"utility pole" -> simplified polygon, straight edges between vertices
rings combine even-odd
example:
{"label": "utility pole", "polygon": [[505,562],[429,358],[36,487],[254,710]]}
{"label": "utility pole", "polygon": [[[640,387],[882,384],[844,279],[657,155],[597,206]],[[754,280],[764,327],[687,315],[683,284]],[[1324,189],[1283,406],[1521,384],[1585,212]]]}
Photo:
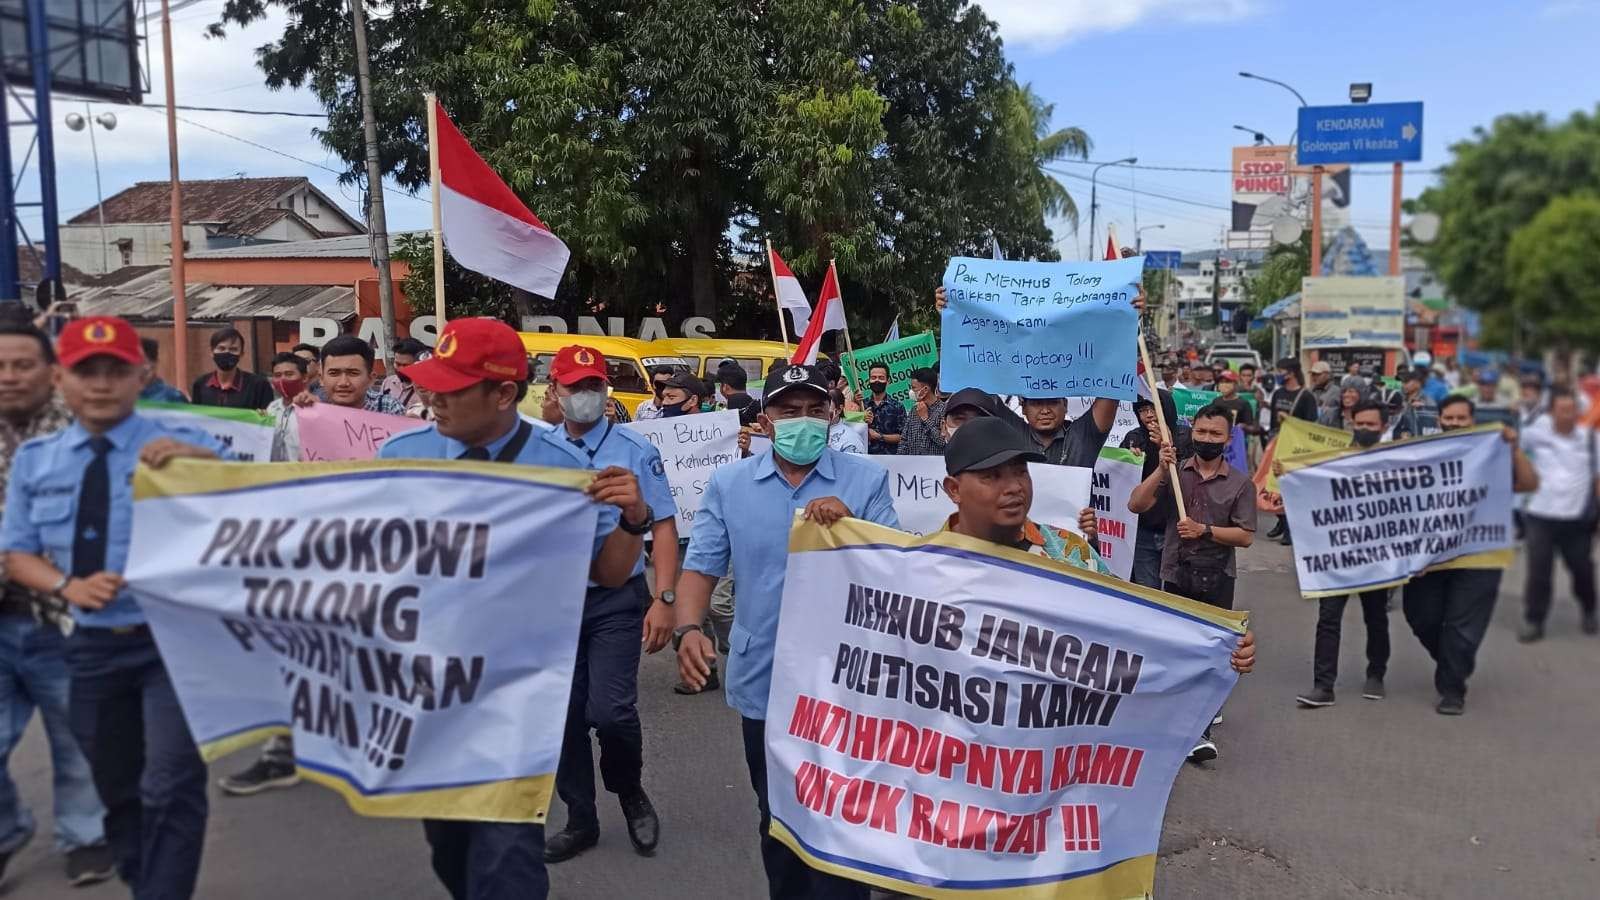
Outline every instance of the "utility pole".
{"label": "utility pole", "polygon": [[390,370],[393,366],[392,349],[396,332],[394,298],[382,187],[382,171],[379,156],[377,129],[371,91],[368,50],[363,0],[350,0],[355,44],[358,87],[361,99],[366,159],[369,231],[374,262],[377,269],[382,329],[381,345],[378,352]]}

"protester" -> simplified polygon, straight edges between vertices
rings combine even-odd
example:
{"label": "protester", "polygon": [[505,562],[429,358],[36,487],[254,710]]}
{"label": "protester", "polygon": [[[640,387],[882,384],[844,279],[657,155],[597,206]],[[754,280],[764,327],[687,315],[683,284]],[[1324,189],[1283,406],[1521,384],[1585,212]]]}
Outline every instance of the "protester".
{"label": "protester", "polygon": [[1233,424],[1245,429],[1247,433],[1254,427],[1254,408],[1238,391],[1238,377],[1233,371],[1224,371],[1218,378],[1216,386],[1220,396],[1214,400],[1213,404],[1228,411],[1233,419]]}
{"label": "protester", "polygon": [[966,422],[981,416],[997,416],[996,410],[1003,408],[992,395],[974,388],[963,388],[951,396],[946,402],[946,409],[941,428],[942,441],[947,445],[949,440]]}
{"label": "protester", "polygon": [[[1343,616],[1350,595],[1320,598],[1313,653],[1313,689],[1296,697],[1297,702],[1304,707],[1317,708],[1334,705]],[[1388,623],[1389,588],[1358,592],[1367,638],[1366,647],[1367,669],[1362,694],[1365,699],[1380,700],[1385,696],[1384,679],[1391,650]],[[1368,400],[1355,407],[1350,422],[1355,446],[1365,448],[1375,446],[1381,439],[1387,424],[1387,409],[1380,403]]]}
{"label": "protester", "polygon": [[659,403],[663,391],[676,373],[676,369],[672,366],[656,366],[649,369],[654,399],[646,399],[635,409],[634,416],[635,421],[646,421],[661,418],[662,414]]}
{"label": "protester", "polygon": [[[390,438],[378,451],[382,459],[455,459],[574,468],[589,467],[557,442],[538,438],[563,431],[542,432],[518,414],[518,403],[526,396],[528,372],[527,356],[515,331],[501,322],[484,318],[462,318],[445,325],[439,346],[452,348],[406,369],[416,385],[433,396],[434,423]],[[431,848],[433,870],[454,900],[502,900],[506,898],[541,900],[550,894],[543,824],[431,819],[422,823]],[[602,508],[593,544],[590,578],[607,589],[630,585],[643,545],[640,536],[651,528],[655,517],[634,474],[617,465],[598,471],[586,492]],[[463,598],[462,615],[472,615],[470,598]],[[538,627],[534,621],[504,624],[508,627]],[[626,636],[634,644],[636,662],[638,630]],[[581,665],[575,669],[574,685],[579,684]],[[530,586],[530,598],[537,601],[537,588]]]}
{"label": "protester", "polygon": [[754,424],[759,413],[759,405],[747,391],[748,375],[738,363],[731,360],[724,360],[719,366],[717,372],[717,385],[726,409],[732,410],[738,413],[741,427],[747,427]]}
{"label": "protester", "polygon": [[[370,344],[353,335],[340,335],[322,346],[320,370],[323,378],[321,398],[308,387],[292,399],[289,409],[311,407],[322,401],[341,407],[404,417],[406,412],[399,402],[374,386],[375,353]],[[272,461],[299,461],[302,453],[298,419],[293,415],[279,414],[276,421],[272,454]]]}
{"label": "protester", "polygon": [[[1228,411],[1209,404],[1194,415],[1191,426],[1191,439],[1195,455],[1183,461],[1178,470],[1178,484],[1188,516],[1169,518],[1164,544],[1161,573],[1163,590],[1226,609],[1233,608],[1236,580],[1236,550],[1251,546],[1256,526],[1255,490],[1251,478],[1229,465],[1223,456],[1230,438],[1232,420]],[[1165,445],[1159,449],[1159,466],[1134,489],[1127,506],[1130,512],[1141,514],[1153,508],[1163,496],[1171,496],[1175,487],[1168,481],[1168,466],[1179,464],[1175,447]],[[1216,760],[1219,752],[1208,727],[1189,757],[1194,761]]]}
{"label": "protester", "polygon": [[937,373],[932,368],[918,368],[911,373],[911,395],[915,402],[913,408],[906,418],[898,451],[899,455],[941,455],[946,447],[941,433],[948,402],[939,398]]}
{"label": "protester", "polygon": [[1540,482],[1522,511],[1527,551],[1524,623],[1517,637],[1525,644],[1543,639],[1553,591],[1552,574],[1555,555],[1558,551],[1572,579],[1572,590],[1582,612],[1581,629],[1586,635],[1600,633],[1600,618],[1597,614],[1596,579],[1593,557],[1593,542],[1600,511],[1600,461],[1597,457],[1595,430],[1579,423],[1578,400],[1568,388],[1551,389],[1548,416],[1522,434],[1522,442],[1537,470]]}
{"label": "protester", "polygon": [[668,418],[698,413],[711,393],[703,381],[684,370],[671,375],[656,393],[656,403],[660,418]]}
{"label": "protester", "polygon": [[1541,378],[1537,374],[1524,375],[1519,384],[1519,398],[1517,406],[1518,424],[1519,429],[1525,431],[1536,423],[1548,412],[1549,404],[1545,396],[1545,387]]}
{"label": "protester", "polygon": [[1448,382],[1437,374],[1432,368],[1432,359],[1430,354],[1423,352],[1413,354],[1412,363],[1414,367],[1421,370],[1426,376],[1422,389],[1425,394],[1436,404],[1440,404],[1459,384],[1459,374],[1452,365],[1451,373],[1456,379],[1452,382]]}
{"label": "protester", "polygon": [[842,417],[848,402],[844,393],[836,388],[829,391],[830,411],[828,434],[828,447],[837,452],[863,455],[867,454],[867,444],[855,428]]}
{"label": "protester", "polygon": [[272,387],[277,396],[267,408],[266,413],[276,419],[283,416],[295,397],[308,390],[308,364],[302,356],[291,352],[283,352],[274,356],[271,367]]}
{"label": "protester", "polygon": [[1344,375],[1339,382],[1341,390],[1354,387],[1363,398],[1374,383],[1369,378],[1363,375],[1362,366],[1360,362],[1353,358],[1346,363]]}
{"label": "protester", "polygon": [[944,491],[958,511],[947,519],[944,530],[1000,544],[1105,575],[1112,573],[1094,548],[1098,541],[1097,516],[1092,506],[1081,510],[1077,521],[1081,535],[1047,524],[1038,524],[1028,518],[1033,496],[1029,462],[1045,462],[1044,454],[1006,422],[988,417],[974,422],[945,450],[946,475]]}
{"label": "protester", "polygon": [[1247,362],[1241,364],[1238,370],[1237,392],[1242,396],[1254,396],[1259,408],[1265,408],[1269,398],[1265,389],[1258,381],[1258,369],[1256,365]]}
{"label": "protester", "polygon": [[[33,839],[36,823],[32,812],[23,805],[9,774],[9,759],[37,708],[51,752],[55,848],[65,855],[67,880],[76,887],[104,880],[115,875],[115,860],[104,838],[104,813],[87,763],[71,730],[69,715],[69,674],[65,651],[66,641],[53,613],[46,617],[38,595],[6,577],[0,566],[0,879],[10,859]],[[71,415],[52,389],[57,369],[55,352],[48,337],[29,321],[0,321],[0,496],[5,493],[14,458],[25,442],[61,431],[71,424]]]}
{"label": "protester", "polygon": [[868,384],[869,391],[864,403],[865,420],[868,426],[868,453],[878,455],[895,454],[901,441],[906,409],[901,401],[886,395],[891,371],[886,363],[874,363],[869,366]]}
{"label": "protester", "polygon": [[[761,427],[773,437],[772,448],[714,471],[698,513],[678,589],[676,640],[680,673],[685,682],[697,687],[706,681],[716,650],[701,628],[713,586],[732,567],[739,572],[739,591],[727,670],[726,700],[740,714],[746,761],[761,818],[757,830],[771,897],[867,899],[869,888],[807,866],[785,844],[770,835],[765,737],[768,698],[791,526],[797,510],[826,528],[849,516],[893,528],[899,527],[886,470],[876,463],[831,451],[825,445],[831,383],[816,366],[796,365],[777,368],[765,381]],[[789,785],[774,785],[773,790],[793,790]]]}
{"label": "protester", "polygon": [[256,410],[263,410],[273,401],[272,389],[265,379],[254,373],[238,368],[244,348],[244,338],[237,329],[229,326],[215,331],[209,339],[215,371],[199,376],[192,385],[190,394],[195,404]]}
{"label": "protester", "polygon": [[1423,390],[1427,377],[1426,369],[1414,368],[1406,372],[1402,380],[1401,397],[1401,408],[1396,417],[1395,438],[1429,435],[1439,432],[1437,405]]}
{"label": "protester", "polygon": [[1215,382],[1215,373],[1211,368],[1200,363],[1196,363],[1190,370],[1190,377],[1187,384],[1191,389],[1205,391],[1214,390]]}
{"label": "protester", "polygon": [[1499,408],[1503,405],[1499,401],[1499,392],[1500,376],[1490,367],[1485,367],[1480,370],[1475,379],[1476,393],[1474,397],[1475,408],[1480,411],[1491,408]]}
{"label": "protester", "polygon": [[159,351],[159,342],[152,338],[141,338],[141,347],[147,360],[144,370],[144,386],[138,398],[142,401],[148,401],[174,403],[187,403],[188,399],[180,390],[168,384],[156,374]]}
{"label": "protester", "polygon": [[21,445],[11,467],[0,537],[7,575],[13,584],[70,605],[74,626],[65,642],[70,681],[68,717],[105,809],[105,832],[118,872],[136,898],[187,898],[193,895],[201,859],[207,815],[206,770],[143,614],[124,582],[133,519],[131,481],[138,463],[158,470],[177,458],[215,459],[226,453],[213,438],[197,430],[169,426],[141,416],[135,409],[144,381],[145,360],[138,335],[129,323],[116,317],[89,317],[68,322],[58,340],[59,371],[55,377],[75,424]]}
{"label": "protester", "polygon": [[1352,417],[1355,409],[1362,401],[1362,391],[1355,387],[1344,387],[1339,392],[1339,405],[1333,409],[1324,409],[1318,423],[1328,427],[1352,431]]}
{"label": "protester", "polygon": [[416,363],[418,359],[428,352],[426,345],[413,338],[405,338],[395,343],[392,348],[393,370],[386,375],[380,387],[381,392],[396,401],[409,417],[421,418],[426,410],[426,404],[404,369]]}
{"label": "protester", "polygon": [[1180,386],[1180,365],[1176,359],[1170,357],[1161,364],[1161,384],[1169,391]]}
{"label": "protester", "polygon": [[[1477,565],[1473,556],[1453,561],[1450,567],[1427,572],[1411,579],[1403,588],[1403,610],[1408,623],[1436,664],[1434,683],[1440,697],[1435,710],[1442,715],[1463,715],[1468,680],[1475,667],[1477,653],[1491,620],[1504,568],[1494,558]],[[1503,427],[1503,437],[1512,447],[1512,489],[1519,494],[1537,490],[1540,479],[1525,454],[1517,447],[1518,433],[1510,427]],[[1469,397],[1448,395],[1439,407],[1439,424],[1445,433],[1475,425],[1475,406]]]}
{"label": "protester", "polygon": [[[1152,508],[1138,515],[1133,564],[1130,580],[1137,584],[1159,590],[1162,586],[1161,567],[1167,524],[1176,514],[1175,503],[1169,493],[1160,497]],[[1120,445],[1143,455],[1141,479],[1150,477],[1160,463],[1159,452],[1164,443],[1155,405],[1149,399],[1139,398],[1132,406],[1142,427],[1130,430]],[[1173,430],[1179,462],[1193,454],[1188,426],[1177,420],[1170,395],[1163,391],[1161,397],[1169,425]]]}
{"label": "protester", "polygon": [[1332,379],[1332,367],[1327,361],[1317,361],[1311,365],[1309,372],[1311,381],[1310,390],[1316,398],[1319,410],[1319,417],[1331,410],[1338,410],[1341,397],[1341,389],[1338,383]]}
{"label": "protester", "polygon": [[[1279,360],[1277,367],[1279,387],[1272,395],[1270,416],[1271,430],[1269,440],[1276,437],[1286,419],[1292,417],[1311,422],[1318,421],[1320,408],[1316,396],[1302,385],[1301,369],[1298,362],[1290,356]],[[1280,514],[1277,525],[1266,534],[1267,539],[1281,539],[1286,545],[1291,539],[1287,517]]]}

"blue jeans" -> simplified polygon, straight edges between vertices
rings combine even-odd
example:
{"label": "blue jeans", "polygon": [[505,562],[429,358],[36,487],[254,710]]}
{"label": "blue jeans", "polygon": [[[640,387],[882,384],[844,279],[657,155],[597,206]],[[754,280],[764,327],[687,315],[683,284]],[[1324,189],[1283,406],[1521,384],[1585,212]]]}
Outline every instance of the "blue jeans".
{"label": "blue jeans", "polygon": [[36,826],[31,812],[21,804],[8,770],[9,755],[22,737],[36,707],[40,712],[49,742],[52,764],[56,848],[64,852],[103,842],[103,809],[92,781],[89,766],[68,724],[69,675],[64,654],[64,638],[54,626],[40,626],[30,617],[12,614],[0,616],[0,852],[12,851],[27,841]]}
{"label": "blue jeans", "polygon": [[201,860],[208,809],[206,771],[156,646],[146,628],[129,631],[80,627],[66,642],[67,661],[72,674],[69,713],[72,729],[87,756],[98,792],[107,809],[104,826],[122,879],[131,887],[134,900],[187,900],[193,895]]}
{"label": "blue jeans", "polygon": [[1160,590],[1162,586],[1161,569],[1165,538],[1165,532],[1141,528],[1137,530],[1134,557],[1130,580],[1135,584]]}

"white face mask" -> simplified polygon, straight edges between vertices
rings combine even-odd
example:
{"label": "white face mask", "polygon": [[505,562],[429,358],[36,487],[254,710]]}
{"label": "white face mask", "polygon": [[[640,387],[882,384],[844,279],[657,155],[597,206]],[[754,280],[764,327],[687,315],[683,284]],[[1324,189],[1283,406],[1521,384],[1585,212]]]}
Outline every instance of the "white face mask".
{"label": "white face mask", "polygon": [[578,424],[590,424],[596,422],[604,415],[605,405],[608,399],[607,394],[603,391],[582,391],[558,398],[564,417]]}

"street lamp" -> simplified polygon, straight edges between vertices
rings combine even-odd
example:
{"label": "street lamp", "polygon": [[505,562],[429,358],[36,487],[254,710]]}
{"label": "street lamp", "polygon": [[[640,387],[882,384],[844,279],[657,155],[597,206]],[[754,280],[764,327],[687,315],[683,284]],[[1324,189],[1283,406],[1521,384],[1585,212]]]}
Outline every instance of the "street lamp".
{"label": "street lamp", "polygon": [[69,131],[77,132],[88,129],[95,176],[99,229],[102,246],[102,274],[109,272],[109,243],[107,237],[97,150],[93,125],[97,124],[109,132],[114,130],[118,123],[114,113],[107,111],[93,117],[87,101],[85,107],[85,114],[69,113],[64,120]]}
{"label": "street lamp", "polygon": [[1274,143],[1262,131],[1236,124],[1232,128],[1246,133],[1252,135],[1254,142],[1257,146]]}
{"label": "street lamp", "polygon": [[1165,228],[1165,224],[1152,224],[1150,225],[1142,226],[1136,229],[1136,253],[1142,252],[1142,232],[1153,229],[1160,230]]}
{"label": "street lamp", "polygon": [[1125,165],[1132,165],[1137,164],[1137,157],[1130,157],[1122,159],[1099,164],[1094,167],[1091,174],[1091,211],[1089,260],[1094,260],[1097,202],[1097,184],[1096,180],[1099,170],[1108,166]]}
{"label": "street lamp", "polygon": [[1261,81],[1279,86],[1289,91],[1294,94],[1302,107],[1305,107],[1309,105],[1302,95],[1296,89],[1284,82],[1247,72],[1242,71],[1238,73],[1241,78],[1251,79]]}

